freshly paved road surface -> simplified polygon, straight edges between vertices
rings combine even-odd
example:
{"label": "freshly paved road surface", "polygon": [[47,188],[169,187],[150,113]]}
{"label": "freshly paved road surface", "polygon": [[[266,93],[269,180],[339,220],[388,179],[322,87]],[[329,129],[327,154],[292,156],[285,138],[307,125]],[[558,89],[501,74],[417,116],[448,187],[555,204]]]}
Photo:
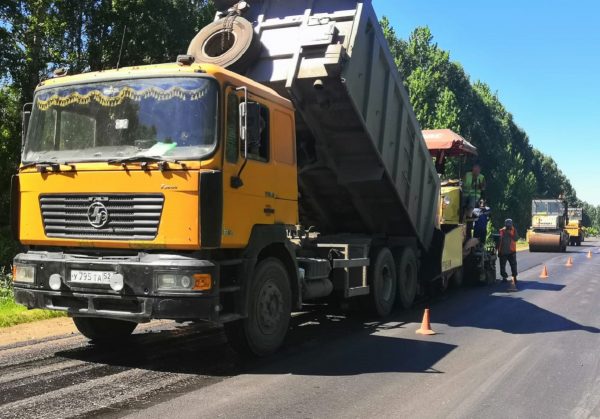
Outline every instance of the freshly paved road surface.
{"label": "freshly paved road surface", "polygon": [[[284,350],[270,358],[249,363],[242,361],[229,349],[220,330],[167,322],[142,329],[129,344],[104,349],[89,345],[82,336],[66,336],[0,347],[0,417],[126,417],[262,417],[435,418],[439,417],[526,418],[584,418],[600,416],[600,243],[586,241],[581,248],[570,248],[570,254],[519,254],[520,292],[508,295],[505,284],[456,290],[429,302],[435,336],[415,335],[425,302],[417,305],[413,310],[398,313],[385,323],[320,309],[296,317]],[[543,263],[547,265],[550,275],[547,281],[538,278]],[[564,267],[568,255],[574,258],[573,268]],[[591,260],[585,257],[590,249],[594,253]]]}

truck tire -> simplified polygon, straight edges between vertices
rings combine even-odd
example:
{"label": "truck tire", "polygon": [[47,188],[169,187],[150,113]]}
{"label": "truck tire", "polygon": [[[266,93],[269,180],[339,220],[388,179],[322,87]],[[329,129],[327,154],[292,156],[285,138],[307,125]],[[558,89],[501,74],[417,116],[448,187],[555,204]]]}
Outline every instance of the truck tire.
{"label": "truck tire", "polygon": [[370,289],[370,306],[373,312],[380,317],[386,317],[393,311],[397,293],[397,279],[395,261],[391,251],[385,247],[376,250],[371,257],[371,264],[369,267],[368,274]]}
{"label": "truck tire", "polygon": [[397,298],[398,302],[402,308],[407,309],[411,307],[417,294],[418,282],[418,268],[416,255],[412,249],[406,246],[403,250],[398,260],[396,272],[398,280],[397,289]]}
{"label": "truck tire", "polygon": [[89,339],[94,343],[108,343],[125,338],[131,335],[137,326],[137,323],[121,320],[90,317],[73,317],[73,322],[80,333]]}
{"label": "truck tire", "polygon": [[260,42],[254,31],[252,24],[247,20],[241,17],[223,18],[204,27],[193,39],[188,48],[188,54],[194,56],[196,62],[217,65],[239,73],[245,72],[251,63],[257,59],[261,50]]}
{"label": "truck tire", "polygon": [[245,319],[225,324],[225,332],[232,347],[242,355],[265,356],[277,351],[283,342],[287,333],[291,314],[291,292],[289,275],[283,263],[275,258],[267,258],[259,263],[256,268],[250,286],[248,300],[248,315]]}

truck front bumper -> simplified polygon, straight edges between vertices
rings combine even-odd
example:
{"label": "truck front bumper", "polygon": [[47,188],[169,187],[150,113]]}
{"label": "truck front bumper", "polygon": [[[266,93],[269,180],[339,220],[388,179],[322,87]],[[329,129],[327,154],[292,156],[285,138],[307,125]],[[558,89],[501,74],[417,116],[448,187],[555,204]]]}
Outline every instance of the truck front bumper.
{"label": "truck front bumper", "polygon": [[[30,252],[16,255],[15,264],[22,266],[32,266],[35,270],[35,278],[32,284],[14,282],[15,301],[29,308],[38,308],[65,311],[71,316],[81,316],[111,318],[139,322],[146,322],[153,319],[192,320],[204,320],[219,322],[219,272],[218,265],[212,262],[179,255],[161,254],[139,254],[135,256],[91,256],[67,254],[56,252]],[[158,273],[186,273],[211,274],[212,286],[210,290],[202,291],[162,291],[158,289],[157,278]],[[107,284],[84,284],[70,282],[71,270],[114,272],[123,275],[123,290],[115,291]],[[59,290],[52,290],[49,285],[50,276],[58,274],[61,278],[61,286]]]}

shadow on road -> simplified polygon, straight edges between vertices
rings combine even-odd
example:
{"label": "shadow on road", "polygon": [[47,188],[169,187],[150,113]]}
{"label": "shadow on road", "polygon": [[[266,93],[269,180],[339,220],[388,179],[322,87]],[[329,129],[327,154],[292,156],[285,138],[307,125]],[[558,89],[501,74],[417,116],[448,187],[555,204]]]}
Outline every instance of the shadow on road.
{"label": "shadow on road", "polygon": [[[454,327],[471,327],[497,330],[512,334],[529,334],[572,331],[582,331],[592,333],[600,333],[600,329],[590,326],[582,325],[527,301],[516,294],[500,295],[507,290],[507,284],[501,283],[492,287],[473,291],[479,295],[475,296],[468,292],[458,296],[459,300],[468,300],[469,304],[463,311],[456,308],[461,303],[453,303],[445,313],[434,318],[434,321]],[[563,285],[532,281],[519,281],[518,287],[521,292],[525,290],[560,291],[566,286]]]}
{"label": "shadow on road", "polygon": [[121,367],[122,370],[135,368],[165,372],[226,377],[235,374],[237,370],[235,353],[231,350],[221,329],[199,324],[183,324],[168,330],[155,330],[145,333],[135,334],[129,338],[111,345],[95,345],[90,343],[86,346],[57,352],[55,356],[92,363],[106,364],[115,367]]}
{"label": "shadow on road", "polygon": [[431,367],[454,349],[457,345],[390,336],[393,329],[403,328],[407,321],[413,321],[419,314],[414,311],[400,312],[383,324],[361,315],[350,315],[317,309],[294,318],[285,345],[279,353],[264,359],[254,360],[242,359],[231,350],[221,329],[191,324],[180,325],[173,329],[133,335],[130,339],[108,347],[93,345],[57,352],[56,356],[85,362],[110,365],[115,373],[128,369],[138,369],[205,376],[227,377],[245,372],[256,373],[274,373],[306,375],[332,375],[339,376],[389,372],[424,373],[440,373]]}
{"label": "shadow on road", "polygon": [[549,283],[547,282],[525,281],[519,281],[518,288],[521,290],[529,290],[552,291],[557,291],[555,292],[562,291],[567,285]]}
{"label": "shadow on road", "polygon": [[[243,361],[231,350],[221,329],[204,325],[184,324],[169,330],[154,331],[133,336],[131,340],[109,347],[90,345],[80,348],[59,352],[56,356],[88,362],[106,364],[124,369],[132,368],[195,375],[226,377],[244,372],[259,373],[334,376],[347,376],[363,374],[392,372],[401,373],[440,373],[431,368],[457,346],[430,340],[399,337],[393,330],[403,328],[410,323],[412,329],[421,319],[423,303],[417,309],[396,313],[383,324],[360,314],[349,314],[321,307],[293,318],[287,341],[280,353],[262,360]],[[572,331],[600,333],[600,329],[579,324],[520,298],[517,294],[498,295],[506,290],[506,284],[497,284],[491,287],[474,288],[430,301],[433,322],[454,327],[468,327],[497,330],[512,334],[529,334]],[[519,281],[519,288],[555,292],[561,291],[565,285],[531,281]]]}
{"label": "shadow on road", "polygon": [[454,327],[473,327],[487,329],[494,329],[513,334],[527,334],[572,331],[583,331],[591,333],[600,333],[600,328],[582,325],[525,301],[520,298],[511,298],[491,296],[487,301],[490,305],[489,309],[472,318],[460,318],[449,321],[447,324]]}
{"label": "shadow on road", "polygon": [[410,339],[394,336],[393,329],[403,329],[408,321],[413,321],[419,314],[414,311],[395,314],[384,323],[370,321],[357,315],[342,318],[321,313],[305,317],[305,321],[293,327],[284,350],[284,359],[277,362],[258,363],[253,366],[252,373],[262,373],[273,374],[290,373],[296,375],[343,376],[377,373],[443,373],[432,367],[457,347],[457,345],[417,339]]}

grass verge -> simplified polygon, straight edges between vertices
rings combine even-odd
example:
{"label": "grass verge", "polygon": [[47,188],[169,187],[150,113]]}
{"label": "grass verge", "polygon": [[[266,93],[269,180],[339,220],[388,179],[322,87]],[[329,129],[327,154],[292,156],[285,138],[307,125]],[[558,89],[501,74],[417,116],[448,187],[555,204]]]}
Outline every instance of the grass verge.
{"label": "grass verge", "polygon": [[519,251],[528,250],[529,246],[528,242],[525,240],[519,240],[517,243],[517,251]]}
{"label": "grass verge", "polygon": [[0,269],[0,328],[12,326],[19,324],[58,317],[64,317],[65,313],[56,311],[42,310],[37,309],[33,310],[29,310],[25,307],[16,303],[14,300],[12,285],[12,279],[10,274],[6,274],[3,269]]}
{"label": "grass verge", "polygon": [[27,308],[16,303],[11,299],[5,299],[0,301],[0,328],[12,326],[23,323],[26,323],[58,317],[63,317],[66,315],[62,312],[36,309],[32,310],[28,310]]}

